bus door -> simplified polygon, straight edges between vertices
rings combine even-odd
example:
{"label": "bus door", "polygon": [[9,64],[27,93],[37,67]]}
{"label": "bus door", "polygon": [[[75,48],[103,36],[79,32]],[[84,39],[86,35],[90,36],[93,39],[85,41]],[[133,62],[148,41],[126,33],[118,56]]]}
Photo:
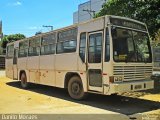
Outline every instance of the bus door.
{"label": "bus door", "polygon": [[17,65],[18,53],[18,49],[15,48],[14,50],[13,63],[13,79],[18,79],[18,70]]}
{"label": "bus door", "polygon": [[88,82],[89,90],[94,91],[103,92],[102,81],[102,55],[103,51],[102,53],[103,47],[102,48],[103,36],[103,32],[101,31],[97,32],[89,33],[88,36],[88,51],[87,56],[88,54],[87,64],[88,80]]}

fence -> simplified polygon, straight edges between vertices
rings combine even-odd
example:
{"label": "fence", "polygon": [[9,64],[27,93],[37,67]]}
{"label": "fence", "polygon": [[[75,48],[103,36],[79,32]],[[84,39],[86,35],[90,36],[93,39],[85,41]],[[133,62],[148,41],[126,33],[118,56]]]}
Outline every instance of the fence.
{"label": "fence", "polygon": [[0,69],[5,69],[5,56],[4,55],[0,55]]}

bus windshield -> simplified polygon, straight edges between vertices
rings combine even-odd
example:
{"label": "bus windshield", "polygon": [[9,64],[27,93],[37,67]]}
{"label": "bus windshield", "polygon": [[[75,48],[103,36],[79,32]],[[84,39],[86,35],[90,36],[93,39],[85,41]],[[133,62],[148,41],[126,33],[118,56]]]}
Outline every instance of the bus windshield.
{"label": "bus windshield", "polygon": [[112,31],[111,29],[112,34],[113,46],[113,53],[114,61],[117,62],[143,62],[148,63],[152,62],[152,57],[151,50],[150,46],[149,37],[147,33],[133,30],[128,30],[130,29],[117,27],[112,26]]}

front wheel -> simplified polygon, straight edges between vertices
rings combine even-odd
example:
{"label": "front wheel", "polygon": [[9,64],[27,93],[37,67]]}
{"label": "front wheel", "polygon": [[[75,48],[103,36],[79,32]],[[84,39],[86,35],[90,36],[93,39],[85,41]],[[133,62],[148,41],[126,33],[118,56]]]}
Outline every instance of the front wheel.
{"label": "front wheel", "polygon": [[27,83],[27,78],[25,73],[24,71],[21,75],[20,79],[21,81],[21,87],[25,89],[28,89],[29,85],[28,81]]}
{"label": "front wheel", "polygon": [[84,92],[83,84],[82,83],[81,79],[77,76],[73,76],[69,81],[68,86],[68,92],[71,97],[76,100],[81,100],[85,98],[86,98],[87,94],[87,93]]}

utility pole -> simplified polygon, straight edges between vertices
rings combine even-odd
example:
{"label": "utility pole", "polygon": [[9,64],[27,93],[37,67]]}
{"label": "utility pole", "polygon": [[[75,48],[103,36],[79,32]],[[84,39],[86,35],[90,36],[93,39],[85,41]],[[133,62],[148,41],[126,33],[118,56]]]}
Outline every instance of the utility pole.
{"label": "utility pole", "polygon": [[[94,16],[96,11],[87,9],[83,9],[83,11],[87,12],[91,15],[89,16],[92,16],[93,19],[93,15]],[[93,14],[94,15],[91,14],[92,12]]]}
{"label": "utility pole", "polygon": [[44,25],[41,27],[51,28],[51,31],[53,31],[53,26],[49,25]]}

